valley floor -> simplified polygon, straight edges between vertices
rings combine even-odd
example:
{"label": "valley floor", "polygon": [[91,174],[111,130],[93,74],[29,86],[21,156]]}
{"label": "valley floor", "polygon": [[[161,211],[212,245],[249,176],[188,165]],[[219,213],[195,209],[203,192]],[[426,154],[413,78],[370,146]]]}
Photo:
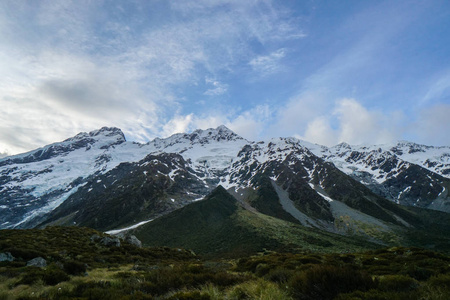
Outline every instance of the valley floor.
{"label": "valley floor", "polygon": [[[15,260],[0,262],[0,299],[291,299],[450,299],[450,256],[442,253],[416,248],[395,247],[355,253],[318,253],[307,251],[283,252],[266,251],[255,255],[232,259],[228,258],[206,259],[187,250],[162,247],[140,248],[120,239],[120,246],[100,242],[111,237],[88,228],[62,227],[53,227],[42,230],[0,230],[0,252]],[[41,256],[48,264],[44,267],[26,266],[28,260]]]}

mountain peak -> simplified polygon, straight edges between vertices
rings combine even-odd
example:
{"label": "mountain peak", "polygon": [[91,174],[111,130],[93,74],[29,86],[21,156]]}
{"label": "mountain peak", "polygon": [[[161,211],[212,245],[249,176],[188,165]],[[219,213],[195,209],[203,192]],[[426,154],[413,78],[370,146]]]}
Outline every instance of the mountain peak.
{"label": "mountain peak", "polygon": [[191,135],[191,140],[198,138],[203,141],[206,139],[217,141],[243,140],[245,140],[243,138],[235,133],[224,125],[221,125],[216,128],[209,128],[205,130],[199,129],[195,130]]}
{"label": "mountain peak", "polygon": [[73,137],[65,140],[63,141],[66,142],[77,141],[87,139],[96,138],[96,140],[105,139],[109,139],[113,138],[116,142],[117,143],[121,143],[126,141],[125,137],[121,129],[114,127],[102,127],[101,129],[95,130],[88,132],[89,133],[83,132],[79,133]]}
{"label": "mountain peak", "polygon": [[221,125],[217,127],[216,130],[219,131],[230,132],[234,133],[234,132],[224,125]]}
{"label": "mountain peak", "polygon": [[123,141],[125,141],[125,137],[121,129],[120,129],[116,127],[102,127],[101,129],[92,131],[90,132],[89,133],[90,136],[97,136],[101,135],[108,136],[117,136],[115,135],[122,137]]}

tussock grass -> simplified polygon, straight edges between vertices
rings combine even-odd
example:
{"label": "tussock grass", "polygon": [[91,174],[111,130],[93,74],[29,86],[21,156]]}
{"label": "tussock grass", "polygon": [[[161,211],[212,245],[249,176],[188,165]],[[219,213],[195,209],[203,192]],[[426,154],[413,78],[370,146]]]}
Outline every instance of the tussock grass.
{"label": "tussock grass", "polygon": [[[164,247],[139,249],[126,244],[122,247],[106,248],[91,242],[88,234],[81,233],[72,228],[68,231],[58,228],[45,231],[33,231],[42,242],[52,238],[51,233],[65,240],[58,246],[49,242],[49,246],[35,249],[48,260],[47,268],[25,267],[26,261],[23,257],[17,257],[15,262],[0,262],[0,300],[27,299],[232,299],[380,299],[405,299],[409,300],[450,299],[450,257],[444,254],[424,249],[399,247],[361,252],[345,253],[313,252],[309,249],[297,249],[293,252],[264,251],[257,255],[238,258],[207,258],[196,256],[189,251]],[[26,241],[27,231],[10,232],[5,237],[0,231],[0,253],[11,248],[12,243],[17,242],[14,246],[21,253],[35,253],[26,249],[20,249],[22,243]],[[84,249],[74,249],[68,241],[80,238],[76,245],[84,245],[93,252],[89,253]]]}

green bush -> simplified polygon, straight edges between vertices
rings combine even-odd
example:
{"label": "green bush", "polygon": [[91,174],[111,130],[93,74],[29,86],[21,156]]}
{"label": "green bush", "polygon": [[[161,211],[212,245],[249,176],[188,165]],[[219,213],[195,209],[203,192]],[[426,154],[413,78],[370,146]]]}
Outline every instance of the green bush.
{"label": "green bush", "polygon": [[273,269],[264,277],[273,282],[280,283],[287,283],[293,275],[295,271],[283,268],[275,268],[277,269]]}
{"label": "green bush", "polygon": [[450,290],[450,274],[442,274],[440,275],[431,277],[427,282],[428,285],[432,287],[437,287],[443,289]]}
{"label": "green bush", "polygon": [[126,295],[121,297],[120,300],[150,300],[155,299],[150,295],[148,295],[143,293],[139,291],[137,291],[130,295]]}
{"label": "green bush", "polygon": [[255,273],[256,275],[261,277],[267,274],[273,268],[267,264],[263,263],[260,264],[258,264],[255,270]]}
{"label": "green bush", "polygon": [[86,273],[87,268],[86,264],[78,261],[73,260],[69,260],[69,261],[64,262],[63,267],[64,265],[64,269],[68,274],[73,275],[82,275]]}
{"label": "green bush", "polygon": [[61,282],[70,280],[70,278],[64,271],[54,268],[56,269],[50,269],[46,270],[46,271],[43,278],[45,284],[48,285],[55,285]]}
{"label": "green bush", "polygon": [[37,257],[40,257],[47,258],[46,254],[40,251],[32,250],[33,249],[19,248],[8,248],[10,249],[5,249],[5,252],[10,252],[15,258],[20,259],[27,261]]}
{"label": "green bush", "polygon": [[328,265],[314,265],[311,269],[295,274],[291,279],[288,284],[294,296],[299,299],[312,299],[316,300],[323,299],[332,299],[341,293],[347,293],[358,290],[365,291],[376,287],[377,283],[368,275],[359,271],[346,267],[339,267]]}
{"label": "green bush", "polygon": [[[378,300],[418,300],[419,298],[414,294],[402,292],[403,293],[385,292],[377,290],[370,290],[365,292],[361,291],[357,291],[350,293],[341,294],[336,297],[335,300],[359,300],[363,299]],[[425,298],[423,299],[438,300],[434,298]]]}
{"label": "green bush", "polygon": [[70,280],[69,276],[63,271],[57,268],[48,268],[47,270],[34,267],[28,267],[21,280],[17,284],[17,285],[21,284],[30,285],[35,283],[39,281],[43,281],[47,285],[55,285],[61,282]]}
{"label": "green bush", "polygon": [[183,292],[178,292],[167,298],[165,299],[170,300],[209,300],[211,299],[209,295],[203,294],[201,292],[197,291],[181,291]]}
{"label": "green bush", "polygon": [[416,265],[412,265],[408,267],[407,270],[401,273],[409,276],[415,279],[420,281],[424,281],[428,280],[431,276],[435,275],[435,273],[434,271],[427,268],[419,267]]}
{"label": "green bush", "polygon": [[410,277],[402,275],[387,275],[379,278],[379,284],[378,289],[383,291],[390,292],[406,292],[414,290],[419,287],[419,283],[414,279]]}
{"label": "green bush", "polygon": [[68,298],[78,298],[82,297],[84,299],[97,299],[101,300],[114,299],[120,298],[118,297],[122,295],[121,290],[113,289],[109,281],[100,281],[96,282],[79,283],[71,293],[69,293]]}

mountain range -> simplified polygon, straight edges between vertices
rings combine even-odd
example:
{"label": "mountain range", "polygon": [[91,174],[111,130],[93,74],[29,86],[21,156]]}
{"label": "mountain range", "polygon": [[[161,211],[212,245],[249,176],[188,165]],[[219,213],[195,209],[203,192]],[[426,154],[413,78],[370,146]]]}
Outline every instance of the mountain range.
{"label": "mountain range", "polygon": [[[333,147],[327,147],[292,138],[278,138],[262,141],[247,141],[223,125],[217,128],[177,134],[164,139],[157,138],[145,144],[128,142],[120,129],[106,127],[87,133],[81,133],[62,142],[52,144],[29,152],[0,159],[0,228],[27,228],[53,225],[86,226],[113,233],[132,230],[148,244],[161,244],[194,248],[203,245],[206,238],[220,252],[224,243],[239,248],[235,241],[253,236],[261,246],[268,243],[277,247],[303,245],[305,240],[324,247],[331,241],[340,240],[342,245],[360,243],[359,238],[375,244],[409,243],[437,247],[450,244],[445,232],[450,228],[450,147],[434,147],[405,142],[388,145],[365,145],[353,146],[343,143]],[[195,232],[202,233],[202,239],[196,242]],[[341,241],[347,236],[358,237],[358,239]],[[212,237],[221,237],[221,242]]]}

